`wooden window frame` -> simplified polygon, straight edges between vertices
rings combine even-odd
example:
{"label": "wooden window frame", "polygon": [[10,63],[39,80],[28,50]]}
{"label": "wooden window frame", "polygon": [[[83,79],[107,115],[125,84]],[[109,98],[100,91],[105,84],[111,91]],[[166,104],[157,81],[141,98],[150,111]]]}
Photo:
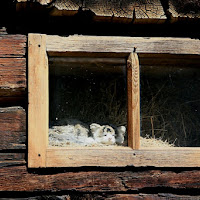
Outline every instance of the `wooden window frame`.
{"label": "wooden window frame", "polygon": [[[68,37],[52,36],[41,34],[29,34],[28,37],[28,126],[28,167],[32,168],[45,167],[69,167],[92,166],[117,167],[132,166],[179,167],[200,167],[200,148],[187,147],[187,148],[178,147],[170,148],[140,148],[140,104],[139,63],[138,54],[132,51],[137,47],[137,52],[142,56],[151,57],[157,55],[168,55],[175,56],[179,55],[186,56],[190,56],[187,58],[200,57],[199,40],[170,38],[166,39],[154,38],[143,38],[101,37],[95,36],[72,36]],[[97,147],[48,147],[48,140],[49,118],[49,93],[48,89],[49,81],[49,75],[48,56],[84,56],[82,55],[99,57],[108,56],[127,59],[127,84],[128,106],[128,147],[117,147],[113,146]]]}

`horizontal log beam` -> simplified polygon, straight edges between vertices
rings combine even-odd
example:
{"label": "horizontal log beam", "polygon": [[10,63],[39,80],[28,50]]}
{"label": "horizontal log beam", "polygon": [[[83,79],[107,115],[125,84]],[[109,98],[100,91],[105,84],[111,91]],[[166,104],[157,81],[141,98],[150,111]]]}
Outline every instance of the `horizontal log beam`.
{"label": "horizontal log beam", "polygon": [[[71,192],[60,195],[56,193],[52,194],[52,192],[49,192],[49,196],[45,191],[45,195],[39,196],[37,194],[31,193],[29,195],[31,197],[23,197],[27,195],[19,194],[20,198],[20,200],[29,200],[48,199],[58,199],[69,200],[74,199],[89,200],[93,200],[97,199],[98,200],[102,199],[109,200],[157,200],[176,200],[174,199],[181,200],[199,200],[200,196],[198,195],[193,196],[192,192],[191,191],[191,195],[178,195],[170,193],[147,194],[146,193],[132,194],[116,194],[102,193],[96,194],[86,193],[71,193]],[[5,197],[11,197],[10,200],[19,200],[18,196],[16,192],[12,193],[11,193],[3,195]]]}
{"label": "horizontal log beam", "polygon": [[10,96],[23,96],[25,95],[26,81],[26,59],[24,58],[0,58],[0,95],[1,97]]}
{"label": "horizontal log beam", "polygon": [[[52,191],[56,192],[63,191],[95,192],[112,192],[119,191],[117,192],[138,191],[141,189],[150,188],[158,188],[162,187],[170,189],[199,189],[200,175],[200,171],[196,170],[192,171],[185,171],[177,173],[170,171],[151,170],[135,172],[133,167],[132,171],[115,172],[95,171],[85,172],[87,171],[74,172],[74,168],[70,173],[70,168],[62,171],[48,170],[40,172],[40,170],[31,172],[27,170],[26,166],[16,166],[14,167],[10,167],[0,168],[0,191],[12,191],[14,192],[19,191],[23,192],[25,191],[29,192],[38,191]],[[67,174],[63,172],[68,171]]]}
{"label": "horizontal log beam", "polygon": [[[17,98],[25,96],[26,82],[26,60],[25,56],[26,50],[26,36],[24,35],[8,35],[4,34],[6,35],[0,35],[0,103],[5,103],[4,99],[1,98],[4,97],[13,97]],[[8,99],[9,102],[12,99]]]}
{"label": "horizontal log beam", "polygon": [[[200,196],[196,196],[182,195],[178,195],[167,193],[151,194],[147,194],[142,193],[138,194],[122,194],[106,195],[106,200],[121,200],[125,199],[136,200],[171,200],[175,199],[180,200],[199,200]],[[100,196],[100,195],[91,195],[91,197],[93,196],[93,198]],[[85,194],[86,198],[88,197]],[[105,198],[105,195],[104,196]]]}
{"label": "horizontal log beam", "polygon": [[178,55],[181,54],[186,55],[184,54],[195,55],[200,55],[200,40],[196,39],[182,38],[146,38],[122,37],[100,36],[75,36],[77,35],[67,37],[53,36],[47,35],[47,50],[50,56],[57,55],[59,54],[61,56],[66,53],[68,54],[73,53],[78,56],[84,56],[83,52],[84,53],[91,53],[95,54],[99,53],[98,56],[104,56],[103,53],[108,54],[116,53],[118,57],[123,56],[121,57],[128,56],[131,51],[132,53],[135,47],[138,54],[174,54]]}
{"label": "horizontal log beam", "polygon": [[4,149],[25,149],[26,133],[26,113],[24,109],[20,107],[10,107],[6,108],[0,108],[0,138],[1,136],[0,143],[0,150]]}
{"label": "horizontal log beam", "polygon": [[3,167],[17,165],[24,165],[26,163],[25,158],[25,153],[0,153],[0,167]]}
{"label": "horizontal log beam", "polygon": [[[166,17],[160,0],[145,0],[141,1],[137,0],[134,1],[130,0],[123,0],[119,1],[111,0],[87,0],[65,1],[52,1],[47,3],[47,0],[36,0],[44,7],[49,3],[51,3],[51,10],[49,14],[53,16],[64,16],[75,15],[76,13],[86,11],[86,13],[91,15],[96,18],[97,17],[103,17],[111,19],[112,17],[130,19],[130,21],[134,22],[138,19],[147,20],[151,19],[155,19],[158,24],[161,20],[166,19]],[[16,8],[18,12],[25,9],[28,5],[26,4],[27,0],[17,0],[17,4]],[[35,2],[35,7],[40,5]]]}
{"label": "horizontal log beam", "polygon": [[18,57],[24,57],[26,52],[26,40],[27,40],[25,35],[0,35],[0,57],[5,57],[9,58]]}

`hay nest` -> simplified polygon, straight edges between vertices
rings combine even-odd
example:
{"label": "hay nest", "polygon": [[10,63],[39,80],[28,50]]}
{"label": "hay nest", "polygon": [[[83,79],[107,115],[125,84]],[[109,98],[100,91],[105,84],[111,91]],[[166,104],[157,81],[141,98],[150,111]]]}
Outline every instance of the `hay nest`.
{"label": "hay nest", "polygon": [[151,138],[148,136],[146,137],[140,137],[140,147],[151,147],[149,148],[153,147],[157,148],[158,147],[167,148],[171,147],[175,147],[174,144],[170,144],[166,141],[164,141],[160,138]]}

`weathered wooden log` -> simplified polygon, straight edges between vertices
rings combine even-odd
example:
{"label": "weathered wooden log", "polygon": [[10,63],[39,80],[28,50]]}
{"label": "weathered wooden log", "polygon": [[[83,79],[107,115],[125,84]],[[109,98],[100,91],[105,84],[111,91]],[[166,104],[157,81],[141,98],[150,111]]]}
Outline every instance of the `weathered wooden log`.
{"label": "weathered wooden log", "polygon": [[[57,16],[67,16],[77,14],[77,12],[88,11],[94,17],[98,19],[100,17],[104,17],[104,20],[110,19],[115,17],[118,18],[126,18],[131,20],[128,22],[135,21],[138,19],[149,20],[156,19],[155,23],[159,23],[162,19],[166,19],[160,0],[145,0],[141,1],[137,0],[134,1],[130,0],[123,0],[119,1],[111,0],[73,0],[69,1],[63,0],[59,1],[47,0],[37,0],[37,2],[41,4],[44,8],[48,3],[50,7],[51,5],[51,10],[50,15]],[[17,0],[17,11],[23,10],[26,5],[27,0]],[[37,5],[36,1],[35,5]]]}
{"label": "weathered wooden log", "polygon": [[[0,35],[0,102],[6,102],[1,98],[4,97],[20,97],[25,96],[26,82],[26,61],[25,57],[26,41],[26,36],[22,35]],[[10,101],[10,98],[6,100]]]}
{"label": "weathered wooden log", "polygon": [[[101,199],[108,200],[176,200],[199,200],[200,196],[194,195],[196,196],[189,195],[179,195],[168,193],[148,194],[141,193],[137,194],[110,194],[104,193],[94,194],[88,193],[86,194],[78,193],[73,194],[69,193],[64,194],[66,195],[62,195],[54,194],[55,195],[49,194],[49,195],[45,193],[45,195],[39,196],[34,196],[34,193],[29,195],[31,196],[29,197],[20,198],[20,199],[21,200],[41,200],[45,199],[58,200],[71,200],[75,199],[86,200],[103,200]],[[16,193],[8,196],[10,197],[12,196],[13,198],[9,198],[9,200],[19,200],[19,198],[15,197],[18,195]]]}
{"label": "weathered wooden log", "polygon": [[[77,169],[77,173],[73,168],[71,173],[69,168],[65,168],[67,169],[61,171],[51,170],[39,171],[27,171],[26,166],[16,166],[12,167],[8,167],[0,168],[0,191],[26,191],[30,192],[37,191],[52,191],[56,192],[61,191],[68,191],[91,192],[116,192],[139,191],[146,188],[161,188],[161,187],[175,190],[178,189],[191,189],[197,192],[199,189],[200,175],[200,171],[196,170],[192,171],[185,171],[177,173],[176,172],[168,171],[155,170],[137,171],[137,169],[134,173],[134,168],[130,171],[115,172],[97,171],[78,171],[82,169]],[[69,171],[66,173],[64,172]]]}
{"label": "weathered wooden log", "polygon": [[26,113],[24,109],[20,107],[7,107],[5,108],[0,108],[0,138],[1,136],[0,143],[0,150],[4,149],[23,149],[25,148],[26,134]]}
{"label": "weathered wooden log", "polygon": [[26,36],[24,35],[0,35],[0,57],[14,58],[15,57],[23,57],[25,56],[26,42]]}
{"label": "weathered wooden log", "polygon": [[26,163],[25,158],[25,153],[0,153],[0,167],[10,166],[15,165],[24,165]]}
{"label": "weathered wooden log", "polygon": [[[172,199],[183,200],[185,199],[190,200],[199,200],[200,196],[196,196],[182,195],[177,195],[168,193],[152,194],[146,194],[143,193],[139,194],[117,194],[104,196],[106,200],[121,200],[125,199],[130,200],[174,200]],[[96,196],[98,197],[97,194]]]}
{"label": "weathered wooden log", "polygon": [[0,58],[0,96],[15,96],[24,95],[26,86],[26,59],[24,58]]}

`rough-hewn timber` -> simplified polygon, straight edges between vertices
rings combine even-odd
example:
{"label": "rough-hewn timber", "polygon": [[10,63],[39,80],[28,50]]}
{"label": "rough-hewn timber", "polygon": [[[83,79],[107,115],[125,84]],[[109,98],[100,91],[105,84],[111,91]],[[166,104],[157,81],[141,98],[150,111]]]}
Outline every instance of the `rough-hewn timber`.
{"label": "rough-hewn timber", "polygon": [[38,191],[52,191],[56,192],[61,191],[68,191],[91,192],[117,192],[138,191],[145,188],[157,188],[164,187],[162,188],[181,189],[198,189],[200,180],[200,171],[196,170],[192,171],[185,171],[177,173],[170,171],[151,170],[135,172],[133,167],[132,171],[113,172],[105,171],[88,171],[70,172],[70,168],[60,171],[52,170],[40,171],[42,170],[34,171],[27,171],[26,166],[17,166],[15,167],[10,167],[0,168],[0,191],[31,191],[29,192]]}
{"label": "rough-hewn timber", "polygon": [[[48,195],[34,196],[30,194],[29,197],[20,198],[20,199],[21,200],[42,200],[46,199],[57,200],[72,200],[76,199],[85,200],[199,200],[200,196],[179,195],[177,195],[170,193],[147,194],[143,193],[135,194],[116,194],[98,193],[93,194],[87,193],[77,193],[75,194],[71,193],[67,193],[64,195],[56,195],[58,194],[52,195]],[[18,200],[19,198],[9,198],[9,200]]]}
{"label": "rough-hewn timber", "polygon": [[0,167],[13,166],[20,165],[24,165],[26,163],[25,158],[25,153],[0,153]]}
{"label": "rough-hewn timber", "polygon": [[[26,36],[22,35],[0,35],[0,102],[3,102],[2,97],[20,97],[25,96],[26,80],[26,61],[25,57],[26,41]],[[9,98],[8,101],[10,101]]]}
{"label": "rough-hewn timber", "polygon": [[[139,0],[131,1],[133,0],[124,0],[120,1],[108,0],[81,0],[69,0],[71,1],[63,0],[37,0],[40,4],[44,6],[49,5],[51,9],[50,15],[57,16],[65,16],[74,15],[81,11],[89,11],[90,15],[99,20],[106,21],[111,18],[114,20],[117,18],[131,19],[132,23],[139,22],[139,23],[144,22],[148,23],[148,22],[160,23],[163,19],[167,19],[170,13],[172,18],[176,21],[181,17],[182,19],[193,18],[200,18],[200,14],[199,9],[200,5],[198,0],[172,0],[168,1],[156,0],[147,0],[143,1]],[[27,0],[17,0],[18,4],[17,5],[17,10],[19,11],[25,7],[22,2],[26,4]],[[124,22],[128,22],[125,19]]]}
{"label": "rough-hewn timber", "polygon": [[0,108],[0,150],[4,149],[23,149],[25,148],[26,134],[26,113],[24,109],[20,107],[11,107],[7,108]]}
{"label": "rough-hewn timber", "polygon": [[25,56],[26,40],[26,36],[24,35],[0,35],[0,57],[14,58],[15,57],[23,57]]}
{"label": "rough-hewn timber", "polygon": [[[85,11],[97,20],[103,17],[105,21],[114,18],[124,18],[129,19],[129,22],[135,22],[138,20],[157,20],[154,22],[158,23],[162,20],[166,18],[163,8],[161,4],[160,0],[143,0],[145,1],[137,0],[134,1],[130,0],[123,0],[119,1],[109,0],[83,0],[85,1],[79,0],[72,0],[68,1],[64,0],[59,0],[55,1],[49,0],[38,0],[39,3],[44,6],[48,4],[51,9],[50,15],[55,16],[65,16],[77,14],[79,12]],[[17,10],[22,9],[24,5],[20,2],[28,2],[25,0],[19,0],[17,1],[21,4],[17,4]]]}
{"label": "rough-hewn timber", "polygon": [[0,58],[0,75],[1,73],[0,80],[0,88],[8,88],[12,89],[21,88],[25,89],[26,85],[26,59],[24,58]]}
{"label": "rough-hewn timber", "polygon": [[[177,195],[170,193],[147,194],[142,193],[136,194],[119,194],[95,193],[96,194],[84,193],[66,193],[63,195],[54,194],[53,196],[51,192],[49,192],[49,195],[45,193],[45,195],[37,196],[39,195],[36,196],[32,194],[28,195],[29,196],[28,198],[27,195],[23,195],[27,197],[22,197],[20,200],[42,200],[46,199],[57,200],[72,200],[76,199],[85,200],[104,200],[102,199],[109,200],[199,200],[200,196],[178,195]],[[9,198],[9,200],[19,200],[19,199],[20,198]],[[6,198],[2,198],[2,200],[6,200]],[[15,197],[16,197],[16,193],[15,192]],[[11,196],[10,194],[9,197]]]}
{"label": "rough-hewn timber", "polygon": [[[129,200],[199,200],[200,196],[196,196],[182,195],[176,195],[168,193],[169,194],[165,193],[153,194],[147,194],[141,193],[139,194],[123,194],[107,195],[106,197],[104,196],[106,200],[120,200],[124,199]],[[98,199],[98,195],[96,195],[96,196]],[[86,197],[87,199],[87,196]]]}

